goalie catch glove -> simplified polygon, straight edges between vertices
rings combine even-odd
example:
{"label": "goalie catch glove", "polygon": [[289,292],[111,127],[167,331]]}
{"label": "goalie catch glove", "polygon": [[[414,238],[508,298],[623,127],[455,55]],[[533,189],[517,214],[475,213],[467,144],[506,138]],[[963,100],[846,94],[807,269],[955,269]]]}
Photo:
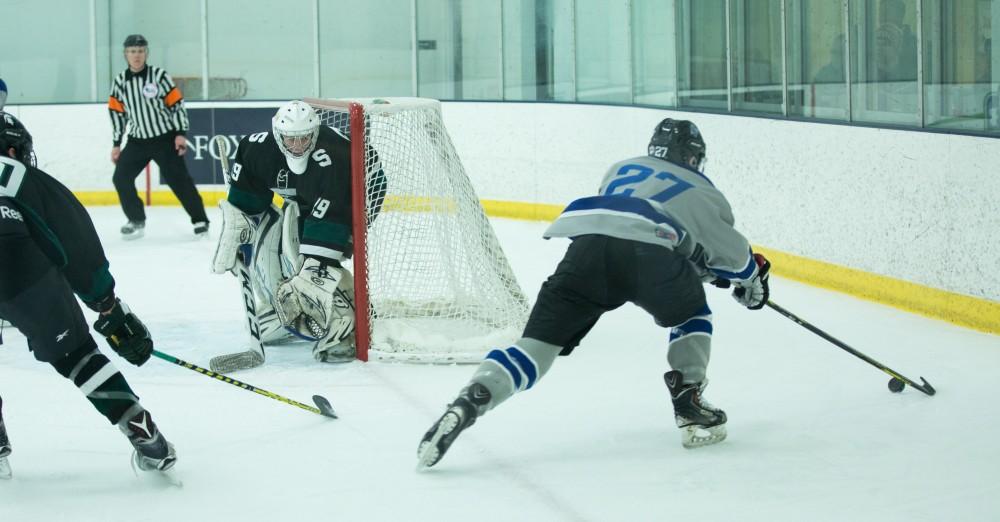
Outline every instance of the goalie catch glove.
{"label": "goalie catch glove", "polygon": [[280,284],[275,293],[275,309],[282,324],[307,338],[318,340],[324,339],[331,340],[328,336],[333,332],[340,340],[354,332],[353,291],[348,290],[353,284],[352,275],[342,267],[335,265],[327,265],[316,259],[307,257],[298,274]]}
{"label": "goalie catch glove", "polygon": [[125,303],[115,297],[113,305],[106,311],[102,311],[94,325],[94,329],[106,338],[107,342],[115,352],[132,364],[140,366],[149,359],[153,350],[153,342],[149,332],[144,325]]}
{"label": "goalie catch glove", "polygon": [[750,279],[743,281],[733,281],[735,287],[732,293],[733,298],[741,304],[751,310],[758,310],[763,308],[769,297],[769,288],[768,281],[770,266],[769,261],[761,254],[754,253],[753,257],[758,269]]}
{"label": "goalie catch glove", "polygon": [[240,245],[251,243],[254,227],[251,222],[249,216],[226,200],[221,200],[218,205],[222,211],[222,228],[212,264],[212,273],[221,274],[230,271],[234,268],[237,260],[237,253]]}

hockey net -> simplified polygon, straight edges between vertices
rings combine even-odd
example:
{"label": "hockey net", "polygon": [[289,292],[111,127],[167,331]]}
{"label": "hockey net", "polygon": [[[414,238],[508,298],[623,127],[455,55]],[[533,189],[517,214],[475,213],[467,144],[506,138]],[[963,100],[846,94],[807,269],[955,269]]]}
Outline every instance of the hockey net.
{"label": "hockey net", "polygon": [[323,123],[352,138],[355,292],[356,296],[358,357],[362,359],[414,362],[478,362],[490,348],[505,346],[519,337],[529,311],[526,301],[444,126],[438,100],[416,98],[307,100],[317,111]]}

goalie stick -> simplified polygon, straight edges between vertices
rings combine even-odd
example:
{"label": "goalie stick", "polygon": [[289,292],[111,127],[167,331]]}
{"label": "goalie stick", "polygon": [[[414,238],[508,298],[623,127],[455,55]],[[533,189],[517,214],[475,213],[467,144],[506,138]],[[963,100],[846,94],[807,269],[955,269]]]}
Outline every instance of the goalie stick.
{"label": "goalie stick", "polygon": [[[235,270],[235,274],[240,282],[242,296],[250,334],[253,341],[251,348],[247,351],[221,355],[212,358],[209,363],[211,370],[218,373],[227,373],[259,367],[265,362],[265,353],[261,335],[261,328],[256,312],[256,304],[252,289],[249,268],[252,253],[249,247],[239,249]],[[229,159],[229,151],[230,143],[224,135],[218,135],[212,140],[216,149],[225,180],[228,185],[230,168]]]}
{"label": "goalie stick", "polygon": [[209,370],[154,349],[151,354],[168,362],[178,365],[219,381],[227,383],[272,399],[333,419],[338,418],[328,400],[320,395],[315,395],[311,398],[316,406],[310,406],[274,393]]}

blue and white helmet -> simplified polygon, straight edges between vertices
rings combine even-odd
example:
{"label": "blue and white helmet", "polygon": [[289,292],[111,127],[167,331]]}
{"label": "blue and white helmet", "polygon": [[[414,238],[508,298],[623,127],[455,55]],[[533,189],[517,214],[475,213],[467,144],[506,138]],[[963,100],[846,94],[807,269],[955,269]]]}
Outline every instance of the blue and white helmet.
{"label": "blue and white helmet", "polygon": [[282,105],[272,119],[272,129],[274,138],[279,148],[283,154],[290,169],[296,174],[303,174],[307,167],[309,156],[315,147],[318,136],[320,123],[319,118],[311,106],[302,101],[295,100]]}

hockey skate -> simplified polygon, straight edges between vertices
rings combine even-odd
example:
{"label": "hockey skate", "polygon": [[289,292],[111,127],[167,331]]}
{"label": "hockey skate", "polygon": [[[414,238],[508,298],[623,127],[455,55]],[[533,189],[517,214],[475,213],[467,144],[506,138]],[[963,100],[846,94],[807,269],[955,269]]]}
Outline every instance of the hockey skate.
{"label": "hockey skate", "polygon": [[118,426],[134,447],[132,466],[144,471],[165,471],[170,469],[175,463],[177,459],[174,446],[165,439],[152,419],[148,411],[142,410],[130,419],[122,421]]}
{"label": "hockey skate", "polygon": [[196,237],[200,238],[204,238],[208,237],[209,226],[209,222],[205,221],[200,222],[193,223],[193,231]]}
{"label": "hockey skate", "polygon": [[131,221],[131,220],[121,227],[120,231],[124,240],[131,240],[138,239],[144,236],[144,231],[145,223],[142,221]]}
{"label": "hockey skate", "polygon": [[676,424],[682,433],[682,445],[686,448],[694,448],[714,444],[725,440],[727,434],[725,425],[727,418],[724,411],[713,406],[701,396],[708,381],[700,383],[683,384],[683,377],[681,372],[674,370],[664,374],[664,380],[670,393],[674,408]]}
{"label": "hockey skate", "polygon": [[489,390],[480,383],[472,383],[449,405],[447,410],[430,429],[424,436],[418,448],[418,471],[435,465],[444,455],[461,432],[474,424],[482,408],[489,404],[491,397]]}
{"label": "hockey skate", "polygon": [[314,357],[318,362],[333,363],[346,363],[353,362],[356,358],[355,336],[353,332],[338,342],[321,339],[314,344],[312,349]]}
{"label": "hockey skate", "polygon": [[11,454],[12,450],[5,426],[2,416],[2,399],[0,399],[0,479],[10,479],[12,476],[12,471],[6,458]]}

